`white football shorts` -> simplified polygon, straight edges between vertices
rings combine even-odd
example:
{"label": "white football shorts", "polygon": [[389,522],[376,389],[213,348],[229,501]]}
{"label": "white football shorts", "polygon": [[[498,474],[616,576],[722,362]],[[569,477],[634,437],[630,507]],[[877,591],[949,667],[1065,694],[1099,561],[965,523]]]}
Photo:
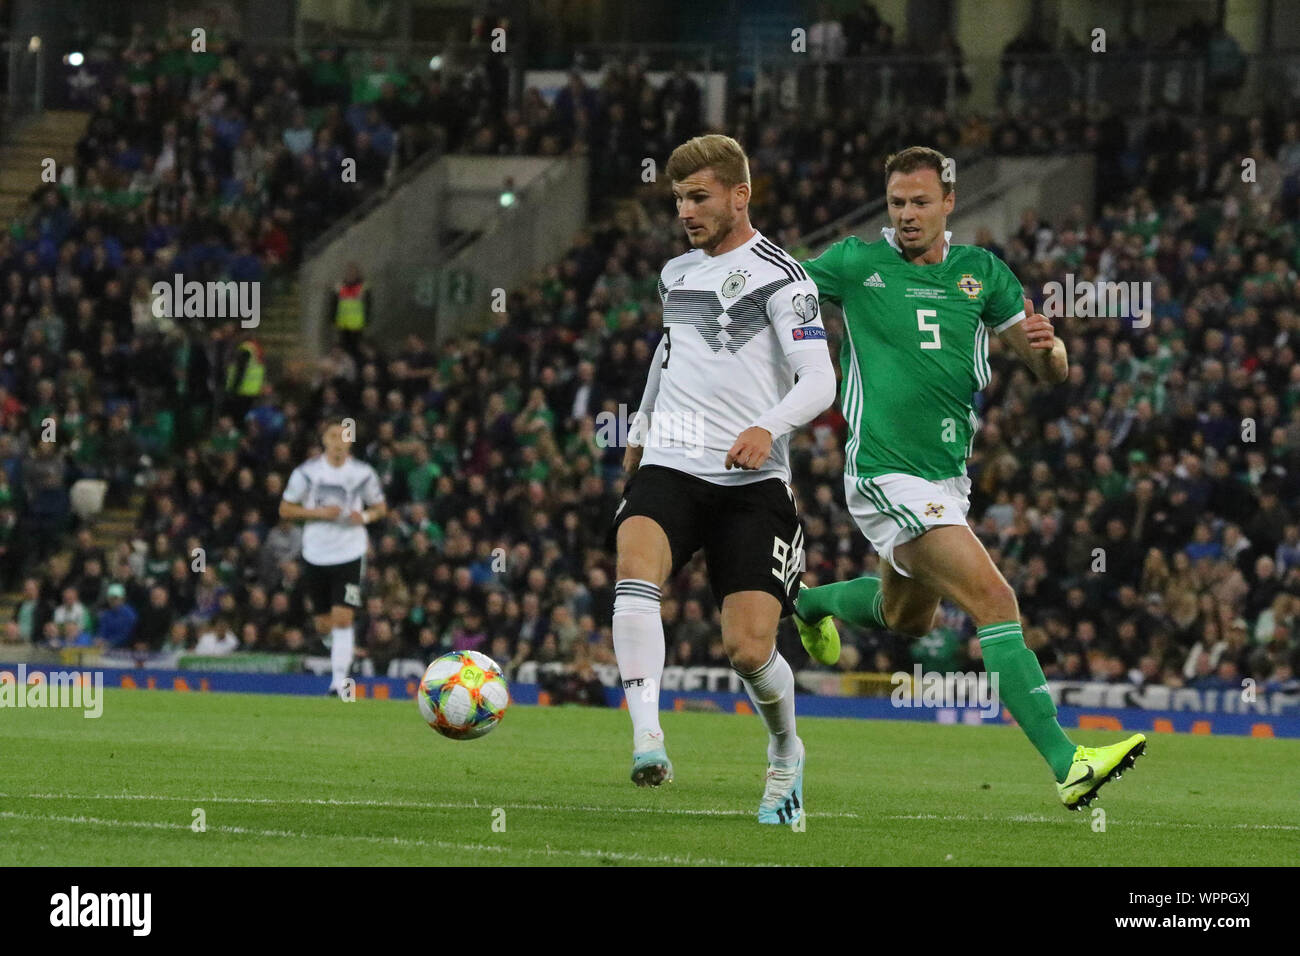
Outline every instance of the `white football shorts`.
{"label": "white football shorts", "polygon": [[935,481],[900,473],[892,473],[869,478],[845,476],[845,493],[850,513],[877,553],[905,577],[912,576],[894,560],[894,548],[915,538],[930,528],[948,525],[966,525],[969,506],[970,478],[964,475]]}

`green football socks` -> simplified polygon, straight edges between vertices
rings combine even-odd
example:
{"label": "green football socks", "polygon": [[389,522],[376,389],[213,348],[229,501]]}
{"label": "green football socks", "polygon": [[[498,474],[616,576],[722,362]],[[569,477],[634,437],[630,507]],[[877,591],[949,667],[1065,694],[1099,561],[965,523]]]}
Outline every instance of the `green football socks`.
{"label": "green football socks", "polygon": [[800,590],[796,602],[796,613],[806,622],[813,623],[828,615],[857,626],[887,629],[883,616],[883,600],[880,577],[862,577],[856,579]]}
{"label": "green football socks", "polygon": [[[977,630],[987,673],[997,675],[999,698],[1052,770],[1058,782],[1064,781],[1076,749],[1058,723],[1056,707],[1048,690],[1046,679],[1035,654],[1025,646],[1020,622],[1008,621],[986,625]],[[863,577],[801,590],[796,600],[796,613],[806,622],[815,622],[829,615],[853,625],[889,629],[883,614],[881,584],[879,577]]]}
{"label": "green football socks", "polygon": [[1051,767],[1058,783],[1064,781],[1075,752],[1075,746],[1064,733],[1056,718],[1057,712],[1037,657],[1025,644],[1020,622],[1008,621],[985,625],[977,630],[986,672],[997,677],[997,691],[1000,702],[1004,704],[1034,746]]}

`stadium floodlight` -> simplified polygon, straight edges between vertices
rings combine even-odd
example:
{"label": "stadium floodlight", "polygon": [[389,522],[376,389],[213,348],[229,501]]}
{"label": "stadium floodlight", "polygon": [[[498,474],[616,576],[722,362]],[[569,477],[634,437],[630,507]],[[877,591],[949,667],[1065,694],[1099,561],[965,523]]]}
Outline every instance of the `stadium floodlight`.
{"label": "stadium floodlight", "polygon": [[28,51],[34,53],[39,52],[41,48],[41,38],[38,36],[32,36],[29,40]]}
{"label": "stadium floodlight", "polygon": [[438,71],[442,68],[443,60],[442,55],[433,55],[429,62],[429,67],[430,71]]}
{"label": "stadium floodlight", "polygon": [[83,53],[74,51],[66,55],[65,61],[69,66],[76,67],[80,67],[84,61]]}

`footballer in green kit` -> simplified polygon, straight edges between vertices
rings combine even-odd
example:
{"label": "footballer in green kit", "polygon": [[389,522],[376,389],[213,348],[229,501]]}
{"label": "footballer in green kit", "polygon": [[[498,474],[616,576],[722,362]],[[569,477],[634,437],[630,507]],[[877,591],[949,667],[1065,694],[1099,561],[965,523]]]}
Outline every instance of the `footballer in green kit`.
{"label": "footballer in green kit", "polygon": [[956,202],[949,162],[933,148],[909,147],[886,161],[886,200],[892,224],[875,243],[848,236],[803,265],[824,299],[841,304],[844,314],[842,412],[848,424],[844,482],[850,512],[879,555],[882,574],[801,590],[794,614],[805,647],[820,663],[833,664],[840,653],[834,618],[921,638],[933,629],[941,598],[959,605],[975,622],[986,671],[996,675],[999,698],[1052,770],[1061,802],[1072,811],[1088,806],[1104,783],[1121,775],[1146,749],[1143,734],[1101,749],[1077,747],[1061,729],[1042,668],[1024,642],[1016,595],[967,524],[970,485],[965,466],[978,425],[971,398],[989,383],[988,341],[995,334],[1046,384],[1061,384],[1068,377],[1068,356],[1049,319],[1036,313],[1007,264],[983,248],[951,244],[946,224]]}

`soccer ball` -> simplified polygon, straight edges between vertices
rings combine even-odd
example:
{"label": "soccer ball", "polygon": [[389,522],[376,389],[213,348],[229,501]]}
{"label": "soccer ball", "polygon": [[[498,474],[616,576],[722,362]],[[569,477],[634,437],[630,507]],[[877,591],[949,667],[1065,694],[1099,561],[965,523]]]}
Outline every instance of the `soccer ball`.
{"label": "soccer ball", "polygon": [[488,733],[500,722],[509,704],[508,686],[501,669],[492,659],[476,651],[461,651],[443,655],[432,662],[423,675],[416,695],[418,708],[428,725],[446,737],[457,740],[478,738]]}

